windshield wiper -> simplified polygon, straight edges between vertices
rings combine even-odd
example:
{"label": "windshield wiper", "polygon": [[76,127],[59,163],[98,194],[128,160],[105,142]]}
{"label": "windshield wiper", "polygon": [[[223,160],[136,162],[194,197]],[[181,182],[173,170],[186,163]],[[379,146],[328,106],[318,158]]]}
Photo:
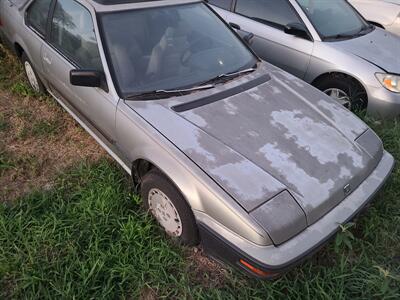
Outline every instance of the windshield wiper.
{"label": "windshield wiper", "polygon": [[367,34],[373,27],[372,25],[367,25],[369,26],[362,27],[357,33],[349,34],[338,34],[330,36],[326,36],[325,39],[330,40],[345,39],[349,39]]}
{"label": "windshield wiper", "polygon": [[357,34],[357,36],[361,36],[366,34],[370,32],[374,27],[374,25],[370,24],[368,24],[368,25],[362,28]]}
{"label": "windshield wiper", "polygon": [[337,35],[325,36],[325,40],[331,40],[346,39],[350,39],[358,35],[356,34],[335,34]]}
{"label": "windshield wiper", "polygon": [[181,96],[192,93],[192,92],[200,90],[204,90],[214,88],[214,85],[210,84],[203,84],[205,85],[198,86],[191,88],[183,89],[179,89],[163,90],[165,89],[151,91],[141,92],[131,94],[124,97],[125,99],[130,100],[138,100],[159,99],[163,99],[172,97],[177,96]]}
{"label": "windshield wiper", "polygon": [[191,88],[180,89],[162,90],[164,89],[151,91],[141,92],[130,94],[124,97],[127,100],[141,100],[158,99],[162,99],[189,94],[195,91],[210,89],[215,87],[214,83],[218,83],[227,79],[231,80],[232,79],[244,74],[252,72],[256,70],[256,68],[250,68],[246,69],[228,73],[221,74],[209,80]]}
{"label": "windshield wiper", "polygon": [[245,69],[229,73],[227,73],[221,74],[201,84],[200,86],[209,84],[213,84],[222,82],[226,82],[228,80],[232,80],[232,79],[244,74],[253,72],[257,69],[255,68],[247,68],[249,69]]}

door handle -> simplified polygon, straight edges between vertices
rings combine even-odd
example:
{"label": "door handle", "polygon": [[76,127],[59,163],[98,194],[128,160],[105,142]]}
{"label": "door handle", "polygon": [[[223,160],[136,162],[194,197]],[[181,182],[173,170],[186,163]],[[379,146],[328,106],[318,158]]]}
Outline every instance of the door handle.
{"label": "door handle", "polygon": [[251,44],[252,39],[254,38],[254,34],[250,32],[247,32],[241,29],[240,25],[239,25],[235,23],[230,22],[229,24],[231,27],[232,28],[236,30],[241,31],[244,33],[246,33],[242,38],[247,44]]}
{"label": "door handle", "polygon": [[246,43],[250,45],[252,42],[253,37],[254,39],[254,35],[253,33],[250,33],[246,34],[243,38],[243,39]]}
{"label": "door handle", "polygon": [[44,62],[48,64],[49,65],[51,65],[52,62],[50,58],[45,54],[44,53],[43,58]]}
{"label": "door handle", "polygon": [[230,22],[229,24],[233,29],[237,30],[241,30],[241,28],[238,24]]}

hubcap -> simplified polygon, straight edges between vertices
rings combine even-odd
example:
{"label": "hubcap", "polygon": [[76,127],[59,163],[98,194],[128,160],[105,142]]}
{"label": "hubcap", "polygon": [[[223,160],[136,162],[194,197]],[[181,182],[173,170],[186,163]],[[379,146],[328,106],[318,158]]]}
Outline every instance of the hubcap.
{"label": "hubcap", "polygon": [[151,212],[155,217],[161,226],[164,228],[168,235],[175,237],[181,236],[182,232],[182,222],[178,212],[174,205],[169,198],[160,189],[154,188],[149,191],[148,198],[148,202]]}
{"label": "hubcap", "polygon": [[324,91],[324,93],[325,93],[337,101],[342,105],[349,109],[351,109],[351,101],[350,97],[347,93],[340,89],[336,88],[331,88]]}
{"label": "hubcap", "polygon": [[28,61],[25,61],[24,65],[25,67],[26,74],[29,82],[31,86],[34,90],[34,91],[39,92],[39,90],[40,90],[38,81],[32,67]]}

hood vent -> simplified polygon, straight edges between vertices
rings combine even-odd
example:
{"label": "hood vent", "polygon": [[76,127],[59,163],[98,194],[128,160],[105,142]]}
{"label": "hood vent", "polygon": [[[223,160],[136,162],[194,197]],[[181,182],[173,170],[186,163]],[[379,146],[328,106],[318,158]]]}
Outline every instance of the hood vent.
{"label": "hood vent", "polygon": [[179,113],[194,109],[203,106],[207,105],[220,100],[228,98],[246,91],[268,82],[271,78],[267,73],[253,80],[249,81],[237,86],[227,90],[199,99],[189,102],[177,105],[172,107],[172,110]]}

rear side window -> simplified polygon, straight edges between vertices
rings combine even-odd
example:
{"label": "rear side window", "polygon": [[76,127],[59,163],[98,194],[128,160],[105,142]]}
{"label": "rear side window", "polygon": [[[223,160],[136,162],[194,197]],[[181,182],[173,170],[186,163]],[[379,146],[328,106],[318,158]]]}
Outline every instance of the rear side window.
{"label": "rear side window", "polygon": [[280,29],[287,25],[291,23],[297,23],[301,22],[295,12],[290,3],[286,0],[238,0],[236,6],[236,13],[246,16],[255,20],[275,27]]}
{"label": "rear side window", "polygon": [[232,0],[209,0],[208,2],[211,4],[224,9],[229,10],[231,9],[232,4]]}
{"label": "rear side window", "polygon": [[58,0],[55,9],[52,21],[52,25],[50,37],[50,42],[65,55],[65,56],[79,67],[83,69],[102,70],[100,56],[92,19],[90,12],[83,6],[73,0]]}
{"label": "rear side window", "polygon": [[45,35],[46,29],[47,20],[50,8],[50,5],[52,0],[37,0],[33,2],[33,4],[28,8],[27,13],[27,21],[28,25],[32,27],[43,36]]}

